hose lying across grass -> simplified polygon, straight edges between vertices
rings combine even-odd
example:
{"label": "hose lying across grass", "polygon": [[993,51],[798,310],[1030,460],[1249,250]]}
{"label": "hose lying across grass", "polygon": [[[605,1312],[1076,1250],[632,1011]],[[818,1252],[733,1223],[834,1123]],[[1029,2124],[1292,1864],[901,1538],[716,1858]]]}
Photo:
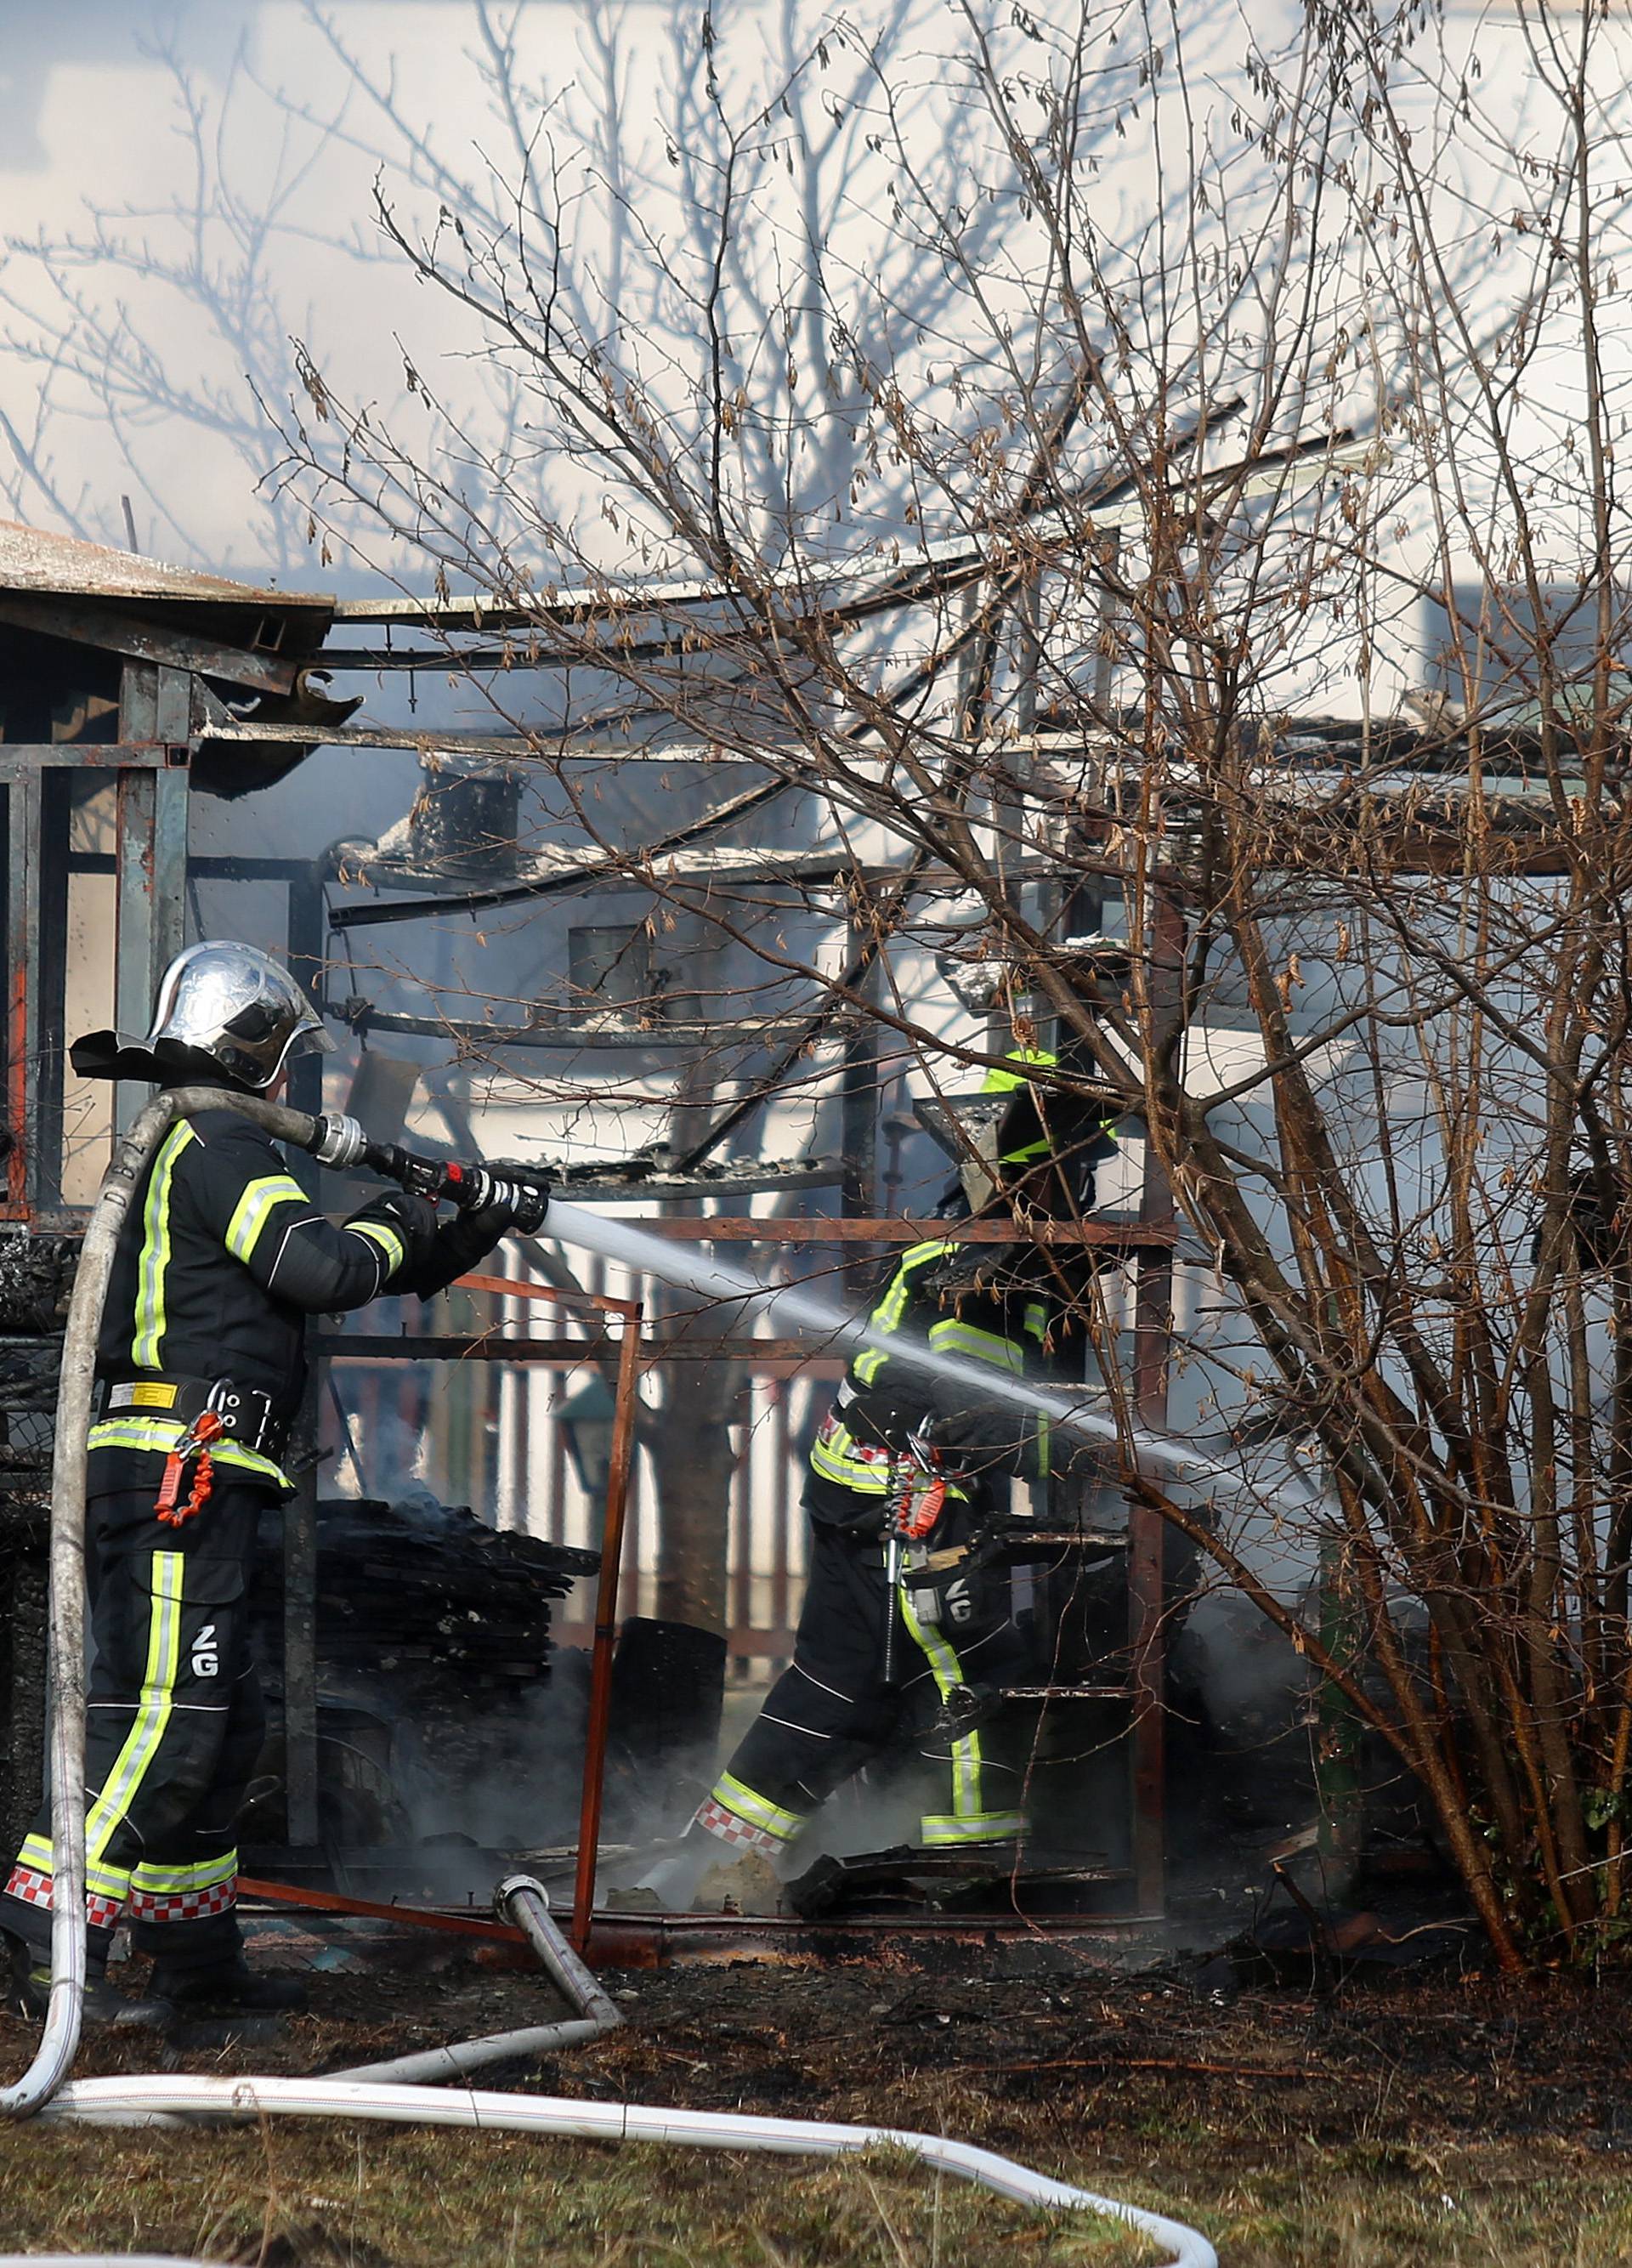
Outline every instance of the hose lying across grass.
{"label": "hose lying across grass", "polygon": [[[320,2117],[798,2155],[842,2156],[878,2147],[901,2151],[925,2165],[1046,2212],[1088,2210],[1143,2233],[1170,2250],[1172,2268],[1217,2268],[1213,2246],[1187,2225],[1053,2179],[975,2146],[905,2130],[407,2085],[361,2074],[324,2079],[135,2076],[65,2081],[79,2042],[85,1970],[85,1462],[98,1332],[118,1234],[151,1157],[176,1118],[206,1109],[232,1108],[304,1150],[320,1138],[319,1121],[278,1106],[217,1089],[180,1089],[157,1096],[119,1145],[86,1228],[66,1327],[58,1400],[52,1502],[48,1683],[51,1720],[53,1876],[52,1984],[47,2020],[34,2059],[20,2081],[0,2092],[0,2117],[37,2116],[106,2124],[172,2124],[179,2119]],[[574,2023],[511,2033],[374,2068],[405,2076],[403,2066],[428,2066],[433,2075],[564,2042],[608,2030],[618,2013],[554,1927],[540,1886],[522,1876],[501,1885],[501,1896],[579,2014]],[[0,2268],[74,2259],[79,2268],[201,2268],[152,2254],[0,2256]]]}
{"label": "hose lying across grass", "polygon": [[215,2078],[173,2075],[89,2079],[67,2085],[42,2116],[122,2125],[168,2123],[176,2114],[255,2119],[276,2114],[545,2134],[600,2142],[644,2141],[671,2146],[834,2157],[888,2148],[1023,2204],[1050,2212],[1085,2210],[1121,2221],[1170,2248],[1172,2268],[1217,2268],[1217,2255],[1204,2236],[1182,2223],[1050,2178],[994,2153],[961,2142],[906,2130],[462,2089],[419,2089],[404,2086],[307,2078]]}

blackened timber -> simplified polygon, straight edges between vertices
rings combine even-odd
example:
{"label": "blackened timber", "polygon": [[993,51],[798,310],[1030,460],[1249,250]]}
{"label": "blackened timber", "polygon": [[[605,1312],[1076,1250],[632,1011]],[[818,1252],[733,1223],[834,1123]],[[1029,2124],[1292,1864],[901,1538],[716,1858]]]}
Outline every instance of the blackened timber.
{"label": "blackened timber", "polygon": [[33,600],[0,596],[0,622],[35,633],[88,645],[136,659],[214,678],[256,690],[289,694],[294,689],[301,664],[263,650],[226,645],[167,625],[161,626],[111,608],[54,600]]}
{"label": "blackened timber", "polygon": [[[837,1160],[790,1161],[707,1161],[684,1174],[654,1163],[650,1158],[636,1158],[624,1161],[598,1161],[592,1165],[568,1167],[558,1173],[558,1194],[577,1202],[606,1202],[676,1197],[719,1197],[799,1189],[836,1188],[841,1175]],[[643,1227],[657,1228],[655,1220],[643,1219]]]}
{"label": "blackened timber", "polygon": [[[611,1012],[595,1016],[541,1007],[528,1022],[420,1016],[328,1001],[319,1004],[324,1013],[361,1033],[386,1032],[445,1040],[465,1046],[569,1049],[643,1049],[680,1045],[696,1049],[759,1046],[806,1029],[810,1020],[793,1016],[732,1020],[662,1020],[643,1023]],[[856,1014],[847,1012],[834,1023],[841,1030],[854,1025]]]}

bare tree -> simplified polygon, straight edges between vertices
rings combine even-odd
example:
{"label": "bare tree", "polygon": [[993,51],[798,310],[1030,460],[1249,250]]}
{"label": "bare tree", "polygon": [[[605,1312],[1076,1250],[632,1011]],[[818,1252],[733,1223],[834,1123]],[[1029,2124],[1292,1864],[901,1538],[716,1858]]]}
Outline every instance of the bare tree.
{"label": "bare tree", "polygon": [[[1142,1454],[1124,1405],[1126,1476],[1298,1642],[1418,1778],[1502,1962],[1592,1952],[1621,1933],[1632,1704],[1632,1242],[1628,1239],[1625,526],[1615,476],[1626,375],[1615,323],[1627,256],[1620,30],[1596,8],[1522,7],[1511,29],[1366,6],[1310,11],[1283,53],[1248,50],[1232,77],[1186,26],[1131,8],[996,16],[968,1],[909,59],[837,18],[788,73],[804,89],[842,58],[875,232],[844,215],[767,309],[740,285],[738,247],[778,225],[772,195],[790,118],[776,99],[734,107],[709,18],[669,130],[705,230],[678,253],[658,228],[631,232],[617,300],[592,305],[560,184],[530,139],[507,206],[430,217],[386,192],[381,222],[414,273],[450,297],[530,403],[540,450],[595,473],[615,544],[519,491],[509,463],[470,458],[457,417],[409,437],[343,407],[340,372],[309,361],[287,472],[333,540],[409,539],[628,705],[756,767],[768,792],[814,797],[843,886],[722,902],[599,821],[569,750],[533,743],[607,871],[711,926],[765,972],[864,1017],[938,1085],[1002,1053],[1002,1032],[949,1036],[922,972],[959,899],[1026,1035],[1047,1017],[1073,1042],[1058,1088],[1114,1094],[1146,1137],[1207,1259],[1208,1311],[1181,1355],[1211,1484],[1177,1487]],[[1306,1629],[1275,1557],[1325,1550],[1364,1632],[1353,1654]],[[836,975],[783,917],[797,906],[872,935],[878,982]],[[947,286],[929,325],[880,283],[879,236]],[[1129,940],[1127,980],[1095,983],[1075,935],[1089,904]],[[1122,1306],[1103,1276],[1084,1316],[1116,1403]],[[923,138],[940,104],[965,129],[950,170]],[[675,312],[659,335],[635,318],[659,288]]]}

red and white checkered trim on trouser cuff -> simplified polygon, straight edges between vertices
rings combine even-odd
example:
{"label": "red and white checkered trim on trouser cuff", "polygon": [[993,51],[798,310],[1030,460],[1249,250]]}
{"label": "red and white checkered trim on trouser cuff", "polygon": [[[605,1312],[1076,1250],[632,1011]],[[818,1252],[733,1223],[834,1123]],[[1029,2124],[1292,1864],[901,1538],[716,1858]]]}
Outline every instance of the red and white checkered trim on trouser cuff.
{"label": "red and white checkered trim on trouser cuff", "polygon": [[[5,1886],[7,1895],[24,1902],[49,1910],[53,1904],[53,1879],[39,1871],[18,1865],[14,1867]],[[113,1928],[120,1917],[121,1901],[92,1892],[86,1896],[87,1923],[92,1928]]]}
{"label": "red and white checkered trim on trouser cuff", "polygon": [[715,1798],[709,1797],[702,1804],[695,1815],[694,1823],[727,1843],[776,1856],[783,1847],[776,1837],[742,1819],[729,1810]]}
{"label": "red and white checkered trim on trouser cuff", "polygon": [[129,1900],[129,1913],[134,1921],[167,1924],[202,1918],[230,1911],[236,1904],[236,1881],[230,1879],[204,1889],[182,1892],[156,1893],[133,1888]]}

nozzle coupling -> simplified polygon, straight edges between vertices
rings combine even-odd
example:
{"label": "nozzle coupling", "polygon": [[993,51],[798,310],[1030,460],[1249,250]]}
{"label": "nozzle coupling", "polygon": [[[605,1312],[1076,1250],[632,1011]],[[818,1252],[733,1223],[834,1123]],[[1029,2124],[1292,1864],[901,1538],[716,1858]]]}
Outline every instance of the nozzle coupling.
{"label": "nozzle coupling", "polygon": [[324,1166],[342,1171],[360,1165],[431,1203],[448,1201],[465,1212],[502,1206],[521,1234],[535,1233],[548,1211],[550,1194],[548,1181],[536,1175],[418,1156],[398,1145],[372,1143],[356,1118],[327,1113],[315,1120],[316,1133],[308,1145],[312,1155]]}
{"label": "nozzle coupling", "polygon": [[309,1145],[311,1154],[324,1167],[343,1171],[364,1161],[369,1148],[368,1138],[358,1120],[341,1114],[322,1114],[315,1118],[316,1137]]}

